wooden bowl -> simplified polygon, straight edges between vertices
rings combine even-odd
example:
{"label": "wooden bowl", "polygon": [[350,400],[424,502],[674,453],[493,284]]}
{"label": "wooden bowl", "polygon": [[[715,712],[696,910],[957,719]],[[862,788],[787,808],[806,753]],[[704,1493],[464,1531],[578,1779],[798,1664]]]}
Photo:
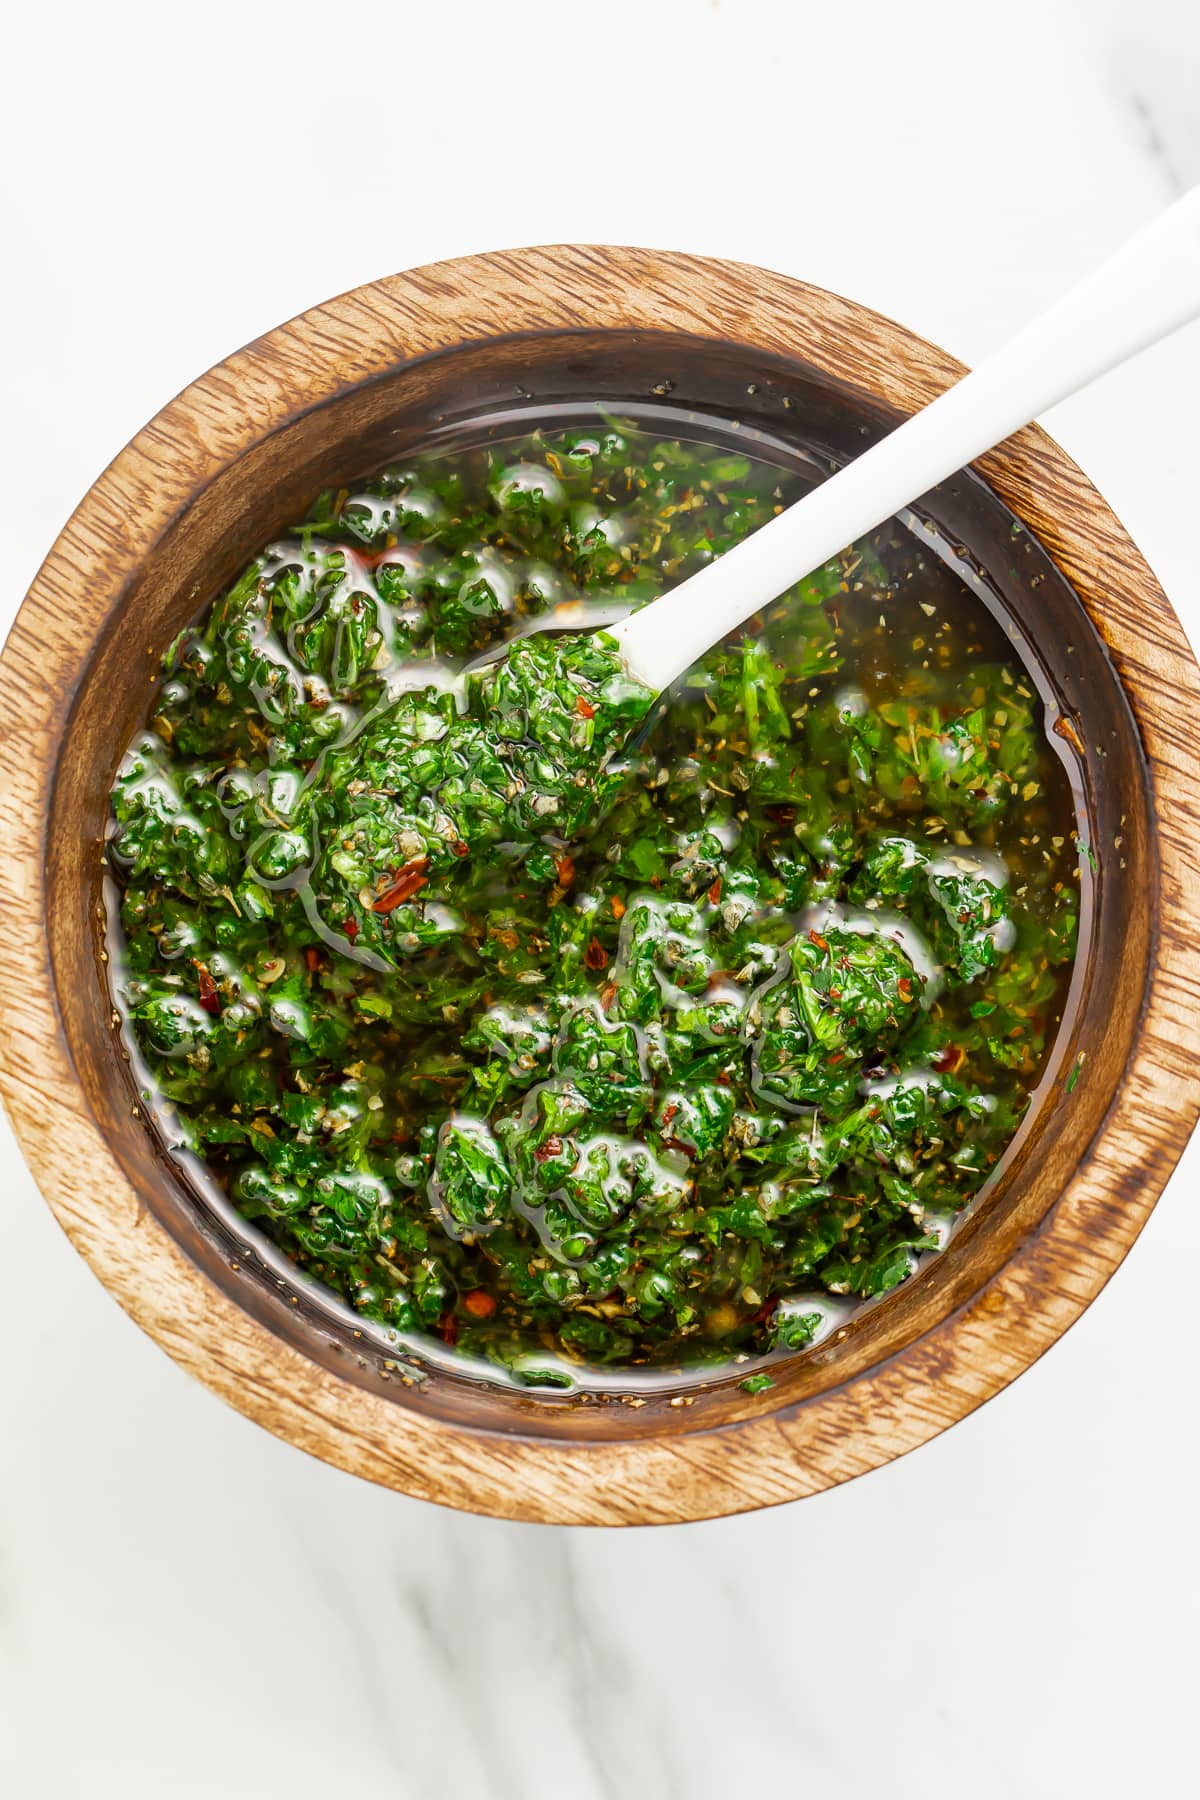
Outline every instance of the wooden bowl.
{"label": "wooden bowl", "polygon": [[489,1390],[446,1374],[409,1386],[372,1338],[273,1274],[181,1182],[140,1119],[100,969],[99,895],[108,788],[120,751],[145,712],[159,654],[181,626],[321,487],[349,478],[448,421],[531,394],[547,402],[581,396],[697,405],[844,457],[962,373],[957,363],[896,325],[832,295],[754,268],[639,250],[565,246],[482,256],[385,279],[319,307],[234,355],[171,402],[116,459],[80,504],[41,569],[0,660],[3,1092],[23,1148],[58,1219],[110,1292],[173,1357],[235,1406],[282,1437],[348,1470],[413,1494],[504,1517],[611,1524],[680,1521],[770,1505],[836,1484],[917,1446],[998,1392],[1071,1325],[1128,1251],[1185,1144],[1200,1106],[1200,940],[1194,903],[1200,752],[1200,674],[1157,582],[1114,516],[1078,469],[1044,433],[1031,427],[923,503],[922,511],[987,569],[1011,615],[1032,637],[1080,733],[1097,878],[1090,882],[1073,1010],[1027,1125],[1002,1177],[929,1268],[834,1339],[789,1361],[772,1391],[751,1399],[732,1381],[634,1404]]}

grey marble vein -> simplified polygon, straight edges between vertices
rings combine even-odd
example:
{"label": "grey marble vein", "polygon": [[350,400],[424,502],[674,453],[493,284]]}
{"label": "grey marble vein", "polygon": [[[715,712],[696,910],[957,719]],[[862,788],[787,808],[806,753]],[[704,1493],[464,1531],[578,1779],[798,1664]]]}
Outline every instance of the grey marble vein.
{"label": "grey marble vein", "polygon": [[1141,129],[1146,147],[1151,158],[1162,173],[1168,192],[1174,195],[1180,194],[1191,184],[1181,172],[1157,122],[1155,107],[1145,94],[1131,88],[1128,95],[1130,107]]}

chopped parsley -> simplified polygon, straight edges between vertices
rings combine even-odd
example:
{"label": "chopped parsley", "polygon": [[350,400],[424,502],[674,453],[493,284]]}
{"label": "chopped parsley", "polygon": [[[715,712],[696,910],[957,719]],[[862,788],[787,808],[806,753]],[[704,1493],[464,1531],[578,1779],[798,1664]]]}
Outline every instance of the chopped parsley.
{"label": "chopped parsley", "polygon": [[[713,651],[660,703],[627,678],[587,610],[643,604],[745,536],[801,491],[800,476],[771,462],[603,421],[419,457],[347,491],[323,494],[288,539],[269,545],[170,650],[152,716],[127,750],[114,785],[110,860],[121,898],[114,988],[172,1130],[206,1161],[246,1219],[362,1316],[556,1385],[564,1364],[673,1364],[800,1349],[820,1335],[838,1305],[877,1297],[905,1279],[993,1171],[1023,1114],[1059,1018],[1075,948],[1079,877],[1067,778],[1045,739],[1035,686],[979,600],[895,523],[841,556]],[[564,616],[582,625],[577,636],[528,633]],[[486,667],[475,659],[511,639],[508,655]]]}

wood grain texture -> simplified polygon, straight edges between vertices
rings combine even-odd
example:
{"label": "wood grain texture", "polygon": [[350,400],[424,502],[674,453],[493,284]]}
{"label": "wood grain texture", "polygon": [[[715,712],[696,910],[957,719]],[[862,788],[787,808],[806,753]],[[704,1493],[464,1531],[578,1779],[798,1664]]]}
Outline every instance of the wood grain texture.
{"label": "wood grain texture", "polygon": [[1079,470],[1042,431],[1025,429],[979,466],[1078,593],[1123,685],[1137,729],[1112,713],[1112,785],[1122,812],[1121,874],[1100,890],[1105,965],[1081,1001],[1089,1071],[1068,1107],[1060,1090],[1002,1206],[970,1220],[935,1279],[915,1281],[861,1333],[798,1362],[776,1393],[753,1400],[730,1388],[684,1409],[579,1409],[389,1389],[364,1358],[327,1356],[300,1308],[250,1292],[198,1226],[189,1237],[163,1167],[130,1107],[108,1040],[94,914],[105,794],[116,754],[143,704],[168,625],[188,616],[330,468],[382,443],[400,406],[414,419],[496,367],[497,346],[568,333],[591,345],[613,332],[664,346],[663,355],[770,357],[802,387],[893,414],[914,411],[962,372],[945,354],[866,310],[795,281],[736,265],[637,250],[562,246],[474,258],[385,279],[320,307],[246,347],[174,399],[115,460],[74,513],[38,575],[0,662],[0,825],[9,854],[0,866],[0,1088],[41,1189],[70,1238],[127,1311],[183,1366],[276,1434],[345,1469],[412,1494],[507,1517],[609,1524],[667,1522],[737,1512],[818,1491],[911,1450],[998,1392],[1071,1325],[1131,1247],[1200,1111],[1200,931],[1196,919],[1200,676],[1167,600],[1127,535]]}

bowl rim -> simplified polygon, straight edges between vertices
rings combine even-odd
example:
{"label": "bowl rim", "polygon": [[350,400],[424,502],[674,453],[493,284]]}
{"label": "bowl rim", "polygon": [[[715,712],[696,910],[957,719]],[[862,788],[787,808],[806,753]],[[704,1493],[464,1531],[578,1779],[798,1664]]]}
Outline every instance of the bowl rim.
{"label": "bowl rim", "polygon": [[[78,1250],[132,1318],[177,1361],[237,1409],[288,1441],[343,1469],[410,1494],[509,1519],[604,1524],[678,1522],[745,1511],[818,1492],[914,1449],[991,1398],[1041,1355],[1096,1297],[1143,1227],[1200,1114],[1200,924],[1187,896],[1195,877],[1195,795],[1200,775],[1200,671],[1156,577],[1087,477],[1039,427],[1027,427],[973,466],[1040,542],[1076,590],[1109,651],[1142,733],[1161,870],[1145,1002],[1132,1053],[1101,1128],[1043,1223],[969,1302],[875,1368],[796,1405],[687,1434],[584,1442],[484,1432],[414,1412],[308,1360],[217,1289],[145,1207],[90,1111],[62,1030],[43,916],[53,780],[75,693],[97,636],[119,608],[126,581],[169,523],[231,460],[312,408],[428,354],[504,336],[578,329],[672,331],[797,357],[822,378],[856,387],[901,413],[914,411],[964,372],[958,361],[883,316],[795,279],[717,259],[623,247],[553,245],[468,257],[383,278],[320,305],[261,337],[198,378],[148,423],[85,494],[39,570],[0,657],[0,826],[10,853],[1,862],[0,1093],[43,1196]],[[70,622],[82,591],[93,614],[87,642]]]}

